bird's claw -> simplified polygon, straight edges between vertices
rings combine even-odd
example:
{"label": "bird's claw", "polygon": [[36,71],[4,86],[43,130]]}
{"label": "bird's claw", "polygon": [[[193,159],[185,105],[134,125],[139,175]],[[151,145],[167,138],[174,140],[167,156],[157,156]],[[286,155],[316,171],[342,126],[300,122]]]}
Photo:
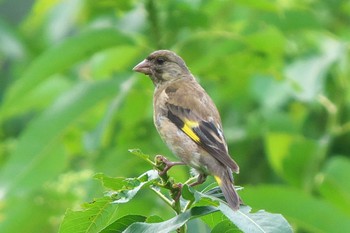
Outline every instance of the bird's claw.
{"label": "bird's claw", "polygon": [[184,165],[184,163],[182,162],[172,162],[168,160],[168,159],[161,155],[157,155],[155,159],[159,174],[161,176],[165,175],[173,166],[178,165]]}

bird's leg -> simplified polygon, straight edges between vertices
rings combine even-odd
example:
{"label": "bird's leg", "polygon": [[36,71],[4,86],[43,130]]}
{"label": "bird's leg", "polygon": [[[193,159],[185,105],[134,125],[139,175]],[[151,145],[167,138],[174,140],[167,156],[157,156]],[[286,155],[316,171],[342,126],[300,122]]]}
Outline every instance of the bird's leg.
{"label": "bird's leg", "polygon": [[[199,185],[205,182],[207,177],[207,175],[205,174],[199,174],[197,178],[197,181],[196,181],[188,185],[192,187],[198,185]],[[173,198],[175,201],[179,200],[180,196],[181,196],[182,190],[183,185],[181,184],[176,184],[176,186],[179,190],[178,194]]]}
{"label": "bird's leg", "polygon": [[182,190],[183,185],[180,183],[176,183],[178,184],[174,184],[172,188],[173,188],[172,195],[173,200],[176,202],[178,202],[181,196]]}
{"label": "bird's leg", "polygon": [[159,167],[159,175],[162,176],[166,173],[167,173],[168,170],[174,166],[179,165],[185,165],[185,163],[183,162],[172,162],[167,159],[164,156],[158,155],[156,157],[156,164],[160,166],[157,166],[158,169]]}
{"label": "bird's leg", "polygon": [[[197,181],[196,181],[188,185],[192,187],[198,185],[199,185],[205,182],[206,181],[207,175],[205,174],[199,174],[197,178]],[[181,184],[176,184],[176,188],[177,187],[179,191],[175,197],[173,198],[175,201],[179,200],[180,196],[181,196],[182,190],[183,185]]]}
{"label": "bird's leg", "polygon": [[202,184],[203,183],[206,181],[207,176],[206,174],[202,174],[202,173],[198,175],[197,181],[194,182],[190,184],[191,187]]}

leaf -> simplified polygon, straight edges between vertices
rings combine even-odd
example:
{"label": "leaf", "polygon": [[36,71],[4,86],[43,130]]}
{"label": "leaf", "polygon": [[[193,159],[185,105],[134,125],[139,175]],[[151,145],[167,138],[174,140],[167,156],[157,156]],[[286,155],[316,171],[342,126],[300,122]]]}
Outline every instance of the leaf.
{"label": "leaf", "polygon": [[[60,142],[60,138],[67,128],[79,117],[106,97],[112,95],[115,91],[118,80],[109,80],[95,83],[83,83],[63,94],[53,105],[32,121],[20,137],[17,146],[0,172],[0,182],[2,185],[2,191],[3,195],[21,193],[35,189],[41,186],[43,182],[50,179],[60,172],[60,166],[52,170],[48,168],[65,162],[62,157],[58,156],[55,151],[55,145]],[[38,173],[38,171],[45,171],[48,173]]]}
{"label": "leaf", "polygon": [[102,182],[103,186],[109,189],[117,191],[131,189],[137,187],[140,183],[140,182],[137,178],[133,178],[115,177],[110,177],[105,175],[101,173],[99,173],[94,176],[94,177]]}
{"label": "leaf", "polygon": [[148,163],[153,166],[155,166],[155,163],[148,158],[150,158],[149,155],[145,154],[139,149],[129,149],[128,151],[133,154],[144,160]]}
{"label": "leaf", "polygon": [[303,187],[308,187],[312,181],[311,181],[317,171],[316,170],[318,163],[318,156],[322,155],[321,151],[322,149],[316,141],[301,136],[296,134],[273,132],[268,132],[265,140],[267,153],[269,161],[273,169],[281,176],[289,182],[296,186]]}
{"label": "leaf", "polygon": [[137,178],[114,177],[109,177],[102,173],[99,173],[94,176],[94,178],[99,179],[102,183],[104,187],[117,191],[126,190],[130,190],[138,187],[141,185],[145,185],[141,183],[147,183],[154,180],[158,178],[158,174],[155,170],[151,170],[147,172],[146,172]]}
{"label": "leaf", "polygon": [[349,210],[350,202],[350,172],[349,174],[350,168],[350,160],[343,156],[338,156],[330,158],[326,165],[324,170],[318,177],[321,181],[319,188],[321,195],[346,213],[350,216],[350,208]]}
{"label": "leaf", "polygon": [[52,75],[70,67],[77,62],[92,55],[93,54],[101,50],[114,46],[127,43],[131,43],[130,39],[118,31],[111,29],[102,29],[85,32],[68,39],[62,43],[49,49],[33,61],[28,68],[24,71],[22,76],[11,87],[7,93],[1,110],[1,114],[7,114],[6,117],[16,111],[20,111],[19,104],[24,97],[27,96],[30,91],[45,79]]}
{"label": "leaf", "polygon": [[[259,210],[258,212],[254,213],[251,212],[251,207],[247,206],[241,206],[239,210],[233,211],[227,204],[220,200],[218,208],[232,223],[234,223],[241,231],[253,233],[258,232],[267,232],[271,233],[276,232],[276,233],[283,232],[292,232],[292,228],[286,220],[281,214],[275,214],[267,212],[263,210]],[[208,194],[199,193],[202,197],[206,197],[218,201],[217,197],[206,195]]]}
{"label": "leaf", "polygon": [[278,10],[279,5],[267,0],[258,0],[256,1],[250,0],[245,1],[241,0],[237,1],[237,2],[243,5],[249,6],[249,7],[261,10],[263,11],[267,11],[278,12],[279,8]]}
{"label": "leaf", "polygon": [[234,211],[227,205],[221,202],[218,208],[221,212],[241,230],[244,232],[257,233],[261,232],[263,233],[267,232],[272,233],[277,233],[282,232],[286,233],[288,232],[293,233],[291,226],[289,224],[281,214],[274,214],[261,210],[255,213],[251,213],[251,208],[248,206],[241,206],[238,211]]}
{"label": "leaf", "polygon": [[[116,203],[125,203],[132,199],[142,187],[151,183],[153,180],[158,178],[158,172],[151,170],[146,172],[137,178],[114,178],[108,177],[102,174],[97,174],[95,177],[103,181],[104,184],[107,184],[107,187],[118,188],[123,189],[119,192],[112,192],[106,197],[96,199],[91,203],[87,203],[83,205],[84,209],[80,211],[76,211],[68,210],[62,223],[59,232],[69,233],[70,232],[101,232],[103,229],[103,232],[121,232],[129,225],[134,222],[142,222],[146,220],[146,217],[133,215],[129,215],[119,219],[117,214],[118,206]],[[114,180],[117,184],[113,184]],[[115,201],[116,195],[118,199]]]}
{"label": "leaf", "polygon": [[82,232],[91,233],[100,232],[108,226],[114,223],[118,218],[117,214],[118,206],[111,204],[111,198],[107,197],[102,197],[104,198],[99,198],[90,203],[87,203],[83,206],[84,210],[77,211],[67,210],[67,211],[59,229],[59,233],[75,233]]}
{"label": "leaf", "polygon": [[160,216],[156,215],[152,215],[148,217],[147,218],[145,222],[150,223],[155,223],[164,221]]}
{"label": "leaf", "polygon": [[117,220],[101,231],[101,233],[120,233],[124,231],[127,227],[133,223],[138,222],[144,222],[146,219],[146,217],[139,215],[127,215]]}
{"label": "leaf", "polygon": [[122,187],[124,188],[123,189],[116,192],[110,192],[109,195],[111,195],[113,199],[113,203],[125,203],[129,201],[137,194],[140,189],[153,183],[155,181],[154,180],[158,179],[158,172],[154,170],[151,170],[146,172],[137,178],[138,179],[133,178],[135,179],[126,178],[121,182],[127,185]]}
{"label": "leaf", "polygon": [[[286,40],[281,32],[277,29],[273,27],[267,27],[260,31],[254,33],[248,36],[247,37],[245,41],[250,48],[256,51],[263,52],[261,53],[269,54],[272,56],[277,56],[283,52],[285,45]],[[272,40],[275,43],[271,43]]]}
{"label": "leaf", "polygon": [[316,198],[306,194],[299,190],[293,188],[282,186],[262,185],[260,186],[250,187],[245,187],[244,191],[240,194],[244,201],[257,208],[262,208],[270,211],[277,212],[282,214],[293,223],[309,232],[335,232],[335,229],[341,229],[341,232],[350,232],[350,217],[328,202],[324,200]]}
{"label": "leaf", "polygon": [[314,56],[300,59],[289,65],[286,69],[285,74],[290,85],[289,92],[297,99],[304,102],[312,102],[316,100],[320,93],[324,93],[326,76],[331,65],[338,60],[344,55],[346,44],[331,38],[323,37],[318,39],[321,43],[321,55]]}
{"label": "leaf", "polygon": [[120,86],[117,97],[113,99],[106,112],[103,118],[92,132],[86,133],[84,137],[84,142],[85,146],[88,151],[93,152],[97,151],[99,148],[103,147],[102,143],[104,135],[108,128],[110,128],[114,118],[116,112],[120,113],[120,109],[126,97],[130,94],[130,91],[133,87],[136,82],[136,78],[132,77],[123,82]]}
{"label": "leaf", "polygon": [[293,135],[292,135],[285,133],[271,132],[266,135],[265,143],[266,145],[265,147],[267,151],[268,158],[271,165],[278,174],[283,175],[283,162],[288,155],[289,149],[292,143],[293,139]]}
{"label": "leaf", "polygon": [[4,201],[1,201],[5,204],[1,206],[1,211],[3,218],[0,225],[0,232],[6,233],[17,232],[41,232],[41,229],[48,229],[48,223],[51,217],[56,215],[60,215],[60,212],[65,210],[62,208],[55,209],[58,207],[57,203],[52,204],[53,201],[57,201],[57,199],[53,199],[52,196],[46,195],[44,201],[42,193],[39,195],[36,193],[18,197],[11,196]]}
{"label": "leaf", "polygon": [[264,109],[270,110],[279,108],[288,101],[289,95],[287,91],[289,86],[284,82],[276,80],[272,77],[259,75],[255,75],[252,79],[251,89],[253,97],[255,97],[256,101],[260,103]]}
{"label": "leaf", "polygon": [[123,233],[129,233],[133,232],[144,233],[150,233],[154,232],[161,233],[167,233],[175,230],[183,225],[188,221],[193,218],[195,218],[212,213],[213,212],[217,211],[217,209],[213,207],[209,206],[203,206],[199,207],[194,207],[170,219],[163,222],[157,223],[135,223],[129,226]]}
{"label": "leaf", "polygon": [[242,232],[242,231],[238,229],[236,225],[234,225],[231,221],[227,220],[225,220],[219,223],[212,229],[211,233],[237,233]]}
{"label": "leaf", "polygon": [[7,22],[2,19],[0,19],[0,52],[1,56],[4,56],[10,59],[23,59],[24,56],[27,52],[21,40],[22,40],[16,32],[15,34],[15,28],[11,28],[7,23]]}
{"label": "leaf", "polygon": [[133,154],[143,159],[147,160],[149,159],[149,155],[145,154],[139,149],[129,149],[128,151]]}
{"label": "leaf", "polygon": [[193,188],[186,184],[182,187],[181,193],[182,197],[186,200],[190,201],[194,201],[195,199],[195,191],[194,193]]}

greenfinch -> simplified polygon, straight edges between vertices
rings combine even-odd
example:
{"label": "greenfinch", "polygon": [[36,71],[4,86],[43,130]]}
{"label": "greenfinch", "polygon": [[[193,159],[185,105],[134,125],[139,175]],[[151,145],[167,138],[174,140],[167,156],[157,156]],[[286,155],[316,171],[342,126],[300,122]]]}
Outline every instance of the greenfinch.
{"label": "greenfinch", "polygon": [[152,53],[144,60],[134,67],[133,70],[144,74],[150,77],[155,87],[153,100],[154,116],[154,124],[162,139],[176,156],[180,158],[182,162],[194,168],[199,173],[198,180],[195,184],[203,183],[208,175],[212,175],[218,184],[229,206],[234,210],[238,210],[241,202],[241,200],[234,187],[232,172],[239,174],[239,167],[235,161],[229,156],[227,144],[224,137],[220,115],[213,101],[192,75],[182,58],[171,51],[167,50],[159,50]]}

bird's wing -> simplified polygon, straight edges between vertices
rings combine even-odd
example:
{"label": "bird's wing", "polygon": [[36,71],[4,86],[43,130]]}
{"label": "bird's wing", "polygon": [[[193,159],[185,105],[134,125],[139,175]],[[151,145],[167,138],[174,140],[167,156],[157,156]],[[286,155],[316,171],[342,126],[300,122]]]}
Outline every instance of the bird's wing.
{"label": "bird's wing", "polygon": [[[200,92],[201,96],[197,96],[197,90],[188,90],[183,91],[184,86],[180,89],[175,90],[182,93],[177,93],[176,97],[181,96],[180,101],[174,97],[172,99],[172,94],[169,95],[168,101],[165,105],[168,119],[173,123],[197,144],[219,161],[229,167],[235,172],[238,173],[239,169],[238,165],[232,160],[228,153],[226,142],[221,127],[220,118],[215,106],[205,92],[204,93]],[[173,86],[171,91],[175,91]]]}

